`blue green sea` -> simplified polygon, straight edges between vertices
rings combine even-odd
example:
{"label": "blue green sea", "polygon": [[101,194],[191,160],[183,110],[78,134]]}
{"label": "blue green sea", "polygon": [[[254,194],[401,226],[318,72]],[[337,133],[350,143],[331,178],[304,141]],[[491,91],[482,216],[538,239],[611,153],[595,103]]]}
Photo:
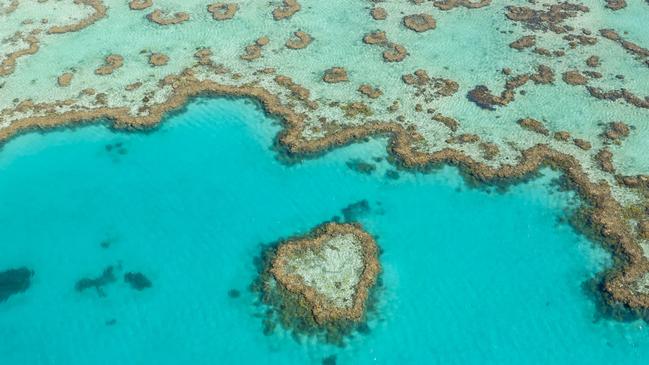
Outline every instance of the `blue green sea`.
{"label": "blue green sea", "polygon": [[[384,175],[395,167],[386,160],[386,139],[375,139],[341,148],[299,163],[284,163],[272,146],[280,125],[249,100],[199,99],[169,117],[156,130],[146,133],[117,132],[102,124],[23,135],[8,142],[0,152],[0,271],[24,266],[35,272],[28,289],[0,303],[0,364],[320,364],[325,359],[342,364],[638,364],[649,358],[649,330],[643,321],[619,322],[602,317],[583,284],[611,264],[609,254],[565,224],[567,215],[578,205],[578,198],[554,185],[559,174],[545,169],[538,178],[503,191],[468,186],[455,168],[445,167],[425,174],[399,171],[398,180]],[[296,338],[281,329],[264,336],[262,322],[265,309],[248,287],[257,275],[254,259],[269,242],[304,232],[341,214],[345,206],[366,200],[369,207],[347,218],[360,222],[376,239],[383,252],[380,258],[383,268],[376,312],[369,318],[369,332],[354,335],[344,347],[322,344],[311,338]],[[97,277],[111,264],[118,279],[99,290],[76,291],[75,285],[79,279]],[[153,286],[138,292],[121,280],[125,272],[141,272]],[[349,169],[348,161],[358,158],[377,166],[370,175]]]}

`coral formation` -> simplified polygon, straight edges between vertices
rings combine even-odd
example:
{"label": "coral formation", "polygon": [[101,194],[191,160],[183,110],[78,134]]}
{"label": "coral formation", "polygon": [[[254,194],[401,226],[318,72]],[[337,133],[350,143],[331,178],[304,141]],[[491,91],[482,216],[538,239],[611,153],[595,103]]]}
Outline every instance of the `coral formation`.
{"label": "coral formation", "polygon": [[282,241],[267,252],[257,286],[262,291],[265,302],[272,307],[282,325],[299,334],[315,334],[324,332],[328,340],[332,340],[334,336],[343,336],[349,334],[354,326],[362,322],[366,314],[366,305],[381,269],[378,259],[378,249],[373,238],[356,223],[325,223],[304,236],[292,238]]}
{"label": "coral formation", "polygon": [[403,19],[403,23],[405,27],[414,31],[419,32],[424,32],[430,30],[435,29],[436,25],[436,22],[431,15],[423,13],[405,16]]}
{"label": "coral formation", "polygon": [[22,268],[11,269],[0,272],[0,303],[7,301],[12,296],[26,291],[31,286],[31,279],[35,273],[26,267],[20,267]]}
{"label": "coral formation", "polygon": [[115,70],[123,66],[123,58],[121,55],[117,55],[113,54],[106,57],[105,60],[105,64],[101,66],[95,70],[95,74],[103,76],[112,74]]}
{"label": "coral formation", "polygon": [[214,19],[220,21],[228,20],[233,18],[236,14],[239,8],[238,4],[234,3],[216,3],[210,4],[207,8],[209,13],[211,13]]}
{"label": "coral formation", "polygon": [[177,12],[170,16],[169,16],[159,9],[158,9],[147,15],[148,20],[159,25],[174,25],[182,23],[189,20],[190,18],[189,14],[185,12]]}
{"label": "coral formation", "polygon": [[348,81],[348,77],[347,72],[344,68],[340,67],[334,67],[325,71],[323,77],[323,81],[329,83],[337,83],[344,82]]}
{"label": "coral formation", "polygon": [[132,10],[143,10],[148,8],[152,6],[153,4],[153,0],[131,0],[129,3],[129,8]]}
{"label": "coral formation", "polygon": [[167,64],[170,58],[166,55],[161,53],[152,53],[149,57],[149,64],[152,66],[163,66]]}
{"label": "coral formation", "polygon": [[275,8],[272,13],[274,20],[281,20],[286,19],[291,17],[301,9],[301,6],[297,0],[282,0],[283,4]]}
{"label": "coral formation", "polygon": [[307,47],[312,41],[312,37],[308,33],[301,31],[295,31],[294,34],[295,38],[289,39],[285,44],[287,48],[292,49],[302,49]]}

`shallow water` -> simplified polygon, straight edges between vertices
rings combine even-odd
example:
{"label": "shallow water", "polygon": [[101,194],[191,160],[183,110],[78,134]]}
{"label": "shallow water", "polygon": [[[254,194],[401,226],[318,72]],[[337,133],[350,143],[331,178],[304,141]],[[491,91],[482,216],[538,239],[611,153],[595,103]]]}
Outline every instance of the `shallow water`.
{"label": "shallow water", "polygon": [[[36,271],[30,289],[0,304],[0,358],[3,364],[107,364],[320,363],[324,357],[335,355],[338,363],[483,363],[638,363],[649,356],[649,337],[645,322],[620,323],[599,318],[593,301],[581,286],[609,263],[608,255],[560,221],[575,203],[574,194],[558,191],[550,183],[558,174],[543,170],[543,176],[501,194],[468,187],[453,167],[427,174],[401,172],[398,181],[384,177],[388,162],[373,162],[372,157],[386,157],[385,140],[374,140],[333,151],[320,158],[289,166],[279,162],[271,148],[278,125],[247,100],[200,99],[173,116],[152,133],[118,133],[99,125],[42,134],[30,133],[10,141],[0,152],[0,220],[2,227],[0,270],[26,266]],[[342,216],[341,209],[366,198],[371,210],[356,217],[377,240],[382,249],[383,280],[378,313],[369,323],[370,333],[355,336],[343,349],[305,339],[301,345],[282,330],[264,337],[257,298],[246,289],[255,276],[254,257],[260,253],[261,244],[306,231],[334,216]],[[95,290],[75,291],[75,282],[84,277],[96,277],[109,265],[119,266],[118,281],[105,287],[105,298]],[[144,272],[154,286],[137,292],[122,281],[122,274],[131,271]],[[371,176],[352,171],[346,162],[359,156],[378,167]],[[243,293],[236,299],[227,294],[232,288]]]}

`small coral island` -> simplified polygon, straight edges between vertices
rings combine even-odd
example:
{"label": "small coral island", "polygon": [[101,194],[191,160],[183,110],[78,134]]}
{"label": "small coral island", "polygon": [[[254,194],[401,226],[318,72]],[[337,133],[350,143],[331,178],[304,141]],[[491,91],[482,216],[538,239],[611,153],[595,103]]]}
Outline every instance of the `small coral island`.
{"label": "small coral island", "polygon": [[325,223],[304,236],[287,239],[265,251],[260,277],[252,288],[260,292],[264,304],[271,308],[266,314],[264,333],[270,334],[278,324],[297,335],[311,335],[322,336],[324,340],[331,343],[342,344],[344,337],[357,330],[362,332],[367,329],[366,320],[367,311],[373,306],[372,294],[381,269],[378,259],[378,249],[374,239],[357,223]]}

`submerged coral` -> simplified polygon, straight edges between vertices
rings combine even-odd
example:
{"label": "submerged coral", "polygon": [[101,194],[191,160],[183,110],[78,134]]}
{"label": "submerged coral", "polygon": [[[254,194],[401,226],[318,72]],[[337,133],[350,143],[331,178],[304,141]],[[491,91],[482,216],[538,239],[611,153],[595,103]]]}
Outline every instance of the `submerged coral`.
{"label": "submerged coral", "polygon": [[25,267],[15,269],[11,269],[0,272],[0,303],[1,303],[7,300],[12,296],[26,291],[31,286],[31,279],[34,274],[33,271]]}

